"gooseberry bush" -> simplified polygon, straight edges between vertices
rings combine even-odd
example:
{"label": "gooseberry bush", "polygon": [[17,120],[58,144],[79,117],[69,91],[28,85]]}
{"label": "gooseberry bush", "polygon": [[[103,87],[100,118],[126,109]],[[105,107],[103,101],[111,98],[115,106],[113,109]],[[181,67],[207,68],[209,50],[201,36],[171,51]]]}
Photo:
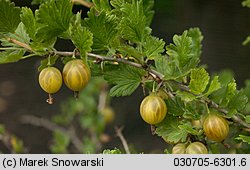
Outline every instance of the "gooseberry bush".
{"label": "gooseberry bush", "polygon": [[[54,124],[49,124],[54,134],[55,143],[51,147],[52,152],[59,153],[66,153],[70,142],[80,151],[99,152],[100,144],[98,140],[102,134],[105,124],[112,119],[112,112],[107,103],[100,106],[96,102],[98,94],[94,89],[101,90],[106,82],[112,86],[108,94],[112,97],[130,96],[140,85],[145,96],[136,114],[140,114],[145,123],[151,125],[152,135],[157,135],[173,147],[164,151],[168,153],[204,154],[209,153],[250,153],[250,104],[249,100],[250,94],[250,80],[246,80],[245,88],[237,89],[237,85],[232,75],[228,72],[223,72],[216,74],[210,75],[200,63],[203,36],[199,28],[191,28],[178,35],[174,35],[172,43],[168,44],[162,39],[153,36],[150,26],[154,13],[153,9],[154,0],[94,0],[90,1],[70,0],[33,0],[32,4],[40,4],[38,9],[34,11],[27,7],[18,7],[13,3],[7,0],[0,0],[0,39],[1,43],[0,64],[15,62],[20,62],[31,57],[38,57],[41,61],[39,68],[39,84],[44,91],[49,94],[48,103],[53,104],[52,94],[59,93],[63,82],[74,94],[78,101],[71,100],[64,108],[62,115],[58,115],[53,118]],[[58,128],[59,124],[66,125],[73,121],[75,114],[83,110],[88,113],[78,119],[83,132],[88,130],[90,137],[83,142],[76,139],[70,128],[66,129]],[[54,47],[59,38],[73,43],[76,48],[72,51],[59,51]],[[80,11],[74,14],[72,10],[73,6],[79,3],[90,8],[85,18]],[[99,110],[109,110],[109,117],[104,118],[97,114]],[[62,71],[56,68],[55,63],[61,63],[65,66]],[[120,150],[107,150],[103,153],[120,153]],[[243,6],[250,6],[249,1],[244,1]],[[71,106],[77,104],[73,111]],[[244,44],[248,42],[248,37]]]}

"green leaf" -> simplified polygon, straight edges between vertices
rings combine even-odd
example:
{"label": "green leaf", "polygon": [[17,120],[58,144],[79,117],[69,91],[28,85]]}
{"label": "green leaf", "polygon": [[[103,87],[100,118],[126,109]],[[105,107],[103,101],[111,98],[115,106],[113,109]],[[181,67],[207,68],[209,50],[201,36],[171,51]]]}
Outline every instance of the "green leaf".
{"label": "green leaf", "polygon": [[248,102],[248,97],[245,95],[243,90],[242,90],[238,92],[233,96],[228,104],[228,108],[231,110],[236,109],[234,110],[241,111],[245,108],[245,107]]}
{"label": "green leaf", "polygon": [[[11,39],[16,40],[20,42],[22,42],[26,44],[29,44],[30,40],[29,36],[28,35],[25,30],[23,23],[21,22],[18,26],[15,32],[16,33],[9,33],[5,35],[7,37]],[[9,40],[5,38],[0,40],[2,41],[1,45],[5,47],[13,47],[22,49],[23,48],[18,45],[9,41],[7,41]]]}
{"label": "green leaf", "polygon": [[13,35],[9,37],[16,39],[14,40],[17,40],[26,44],[29,44],[30,40],[29,36],[26,32],[24,24],[21,22],[18,26],[15,32],[15,34],[11,34]]}
{"label": "green leaf", "polygon": [[142,59],[141,58],[143,55],[140,51],[133,47],[128,45],[122,45],[118,47],[118,51],[122,53],[124,57],[125,56],[132,56],[138,59]]}
{"label": "green leaf", "polygon": [[174,116],[179,116],[183,115],[184,111],[183,108],[185,107],[183,101],[182,102],[180,97],[174,97],[176,98],[172,98],[168,100],[166,100],[166,102],[168,109],[168,113]]}
{"label": "green leaf", "polygon": [[203,36],[199,28],[191,28],[188,30],[188,34],[187,35],[192,38],[192,51],[195,57],[196,56],[198,59],[201,55],[202,49],[202,45],[201,43],[203,39]]}
{"label": "green leaf", "polygon": [[154,0],[143,0],[143,5],[144,13],[146,17],[147,22],[147,26],[151,26],[150,25],[153,19],[154,13],[153,9],[152,11],[154,4]]}
{"label": "green leaf", "polygon": [[84,27],[81,26],[81,15],[79,12],[77,15],[77,18],[73,26],[72,24],[70,28],[71,39],[73,43],[80,51],[82,57],[86,58],[86,54],[91,51],[91,47],[93,43],[93,36],[91,32]]}
{"label": "green leaf", "polygon": [[0,64],[10,63],[19,61],[23,56],[25,52],[22,50],[10,50],[6,51],[0,52]]}
{"label": "green leaf", "polygon": [[188,31],[184,31],[182,35],[181,36],[175,35],[174,34],[173,40],[174,44],[171,43],[171,44],[166,47],[167,53],[169,56],[173,58],[176,63],[176,65],[180,68],[184,67],[192,57],[192,48],[191,50],[192,42],[192,38],[187,36]]}
{"label": "green leaf", "polygon": [[92,48],[98,50],[106,50],[111,46],[109,45],[113,42],[117,35],[118,34],[117,25],[118,24],[115,16],[113,15],[108,15],[103,11],[101,12],[97,15],[93,7],[88,14],[88,18],[85,18],[85,24],[93,34],[93,44]]}
{"label": "green leaf", "polygon": [[174,61],[168,58],[166,57],[168,56],[159,56],[155,58],[155,62],[156,70],[164,75],[164,80],[175,79],[179,77],[180,76],[178,68],[176,67]]}
{"label": "green leaf", "polygon": [[249,99],[250,97],[250,81],[248,78],[246,81],[245,79],[245,84],[244,93]]}
{"label": "green leaf", "polygon": [[235,80],[231,80],[233,81],[229,83],[223,87],[216,91],[212,94],[211,99],[222,107],[226,107],[231,99],[233,98],[236,93],[236,85]]}
{"label": "green leaf", "polygon": [[250,0],[246,0],[242,1],[242,6],[246,7],[250,7]]}
{"label": "green leaf", "polygon": [[122,152],[118,149],[116,148],[111,150],[109,149],[105,149],[103,152],[103,154],[122,154]]}
{"label": "green leaf", "polygon": [[39,23],[39,28],[37,31],[36,37],[41,41],[46,40],[50,40],[58,36],[69,29],[70,20],[72,16],[72,4],[70,0],[52,0],[42,4],[36,14],[37,23]]}
{"label": "green leaf", "polygon": [[177,91],[176,95],[182,99],[182,100],[186,102],[190,102],[194,100],[195,98],[196,100],[196,96],[193,95],[193,94],[183,91]]}
{"label": "green leaf", "polygon": [[229,83],[227,87],[226,93],[225,94],[223,102],[224,101],[223,103],[222,101],[222,105],[225,104],[226,104],[232,99],[236,92],[236,84],[234,80],[233,82]]}
{"label": "green leaf", "polygon": [[221,86],[227,86],[228,84],[228,83],[232,82],[232,81],[234,78],[234,74],[231,70],[227,70],[227,69],[222,71],[218,74],[219,78],[219,82],[221,83]]}
{"label": "green leaf", "polygon": [[156,134],[158,134],[160,136],[164,137],[167,141],[176,143],[179,142],[185,142],[188,134],[186,130],[180,128],[179,126],[180,124],[179,120],[175,117],[169,115],[168,117],[167,115],[163,122],[158,125],[156,129]]}
{"label": "green leaf", "polygon": [[209,75],[204,68],[196,68],[198,69],[193,69],[191,72],[191,77],[190,75],[191,81],[190,79],[189,87],[191,91],[192,92],[196,94],[202,94],[202,92],[204,92],[209,82],[210,77]]}
{"label": "green leaf", "polygon": [[164,52],[164,49],[165,43],[162,39],[158,39],[158,38],[152,36],[148,36],[146,39],[146,40],[143,44],[143,52],[145,56],[146,56],[148,60],[153,60],[162,53]]}
{"label": "green leaf", "polygon": [[250,136],[240,135],[238,135],[240,136],[234,139],[239,140],[240,140],[249,144],[250,144]]}
{"label": "green leaf", "polygon": [[146,37],[151,33],[151,29],[148,27],[147,26],[147,19],[144,13],[143,5],[143,1],[142,0],[136,1],[138,0],[132,0],[132,3],[125,3],[122,7],[121,9],[123,17],[122,16],[121,22],[119,26],[119,28],[124,39],[129,40],[136,43],[142,43],[144,42]]}
{"label": "green leaf", "polygon": [[104,10],[105,11],[110,11],[111,9],[111,7],[109,3],[109,0],[93,0],[94,5],[97,10],[100,11]]}
{"label": "green leaf", "polygon": [[112,87],[110,91],[110,95],[113,96],[127,96],[132,94],[137,88],[140,84],[142,80],[142,77],[145,73],[145,71],[136,68],[131,66],[125,65],[120,65],[118,68],[108,72],[105,72],[104,77],[110,84],[114,84],[116,85]]}
{"label": "green leaf", "polygon": [[3,33],[9,32],[13,33],[16,29],[18,25],[20,22],[20,13],[21,9],[19,7],[15,7],[15,4],[12,2],[4,0],[0,0],[0,9],[1,7],[0,14],[0,32],[5,32]]}
{"label": "green leaf", "polygon": [[190,122],[188,123],[187,123],[177,126],[182,130],[184,130],[190,134],[194,135],[198,135],[200,133],[195,129],[193,128]]}
{"label": "green leaf", "polygon": [[206,113],[207,110],[203,108],[203,105],[198,104],[197,101],[194,100],[194,101],[186,103],[185,104],[185,111],[183,115],[184,118],[189,119],[199,120],[201,117],[200,113]]}
{"label": "green leaf", "polygon": [[23,7],[22,10],[21,16],[21,20],[25,27],[25,29],[29,36],[33,39],[35,39],[36,27],[36,23],[35,18],[31,9],[26,7]]}
{"label": "green leaf", "polygon": [[217,76],[215,76],[211,82],[209,87],[208,90],[205,95],[208,96],[212,93],[216,91],[221,88],[221,85],[219,81],[219,77]]}
{"label": "green leaf", "polygon": [[[175,35],[174,34],[173,40],[174,44],[171,43],[171,44],[166,47],[167,53],[170,57],[171,59],[174,63],[176,67],[173,67],[174,70],[177,68],[178,74],[178,76],[182,76],[185,75],[193,68],[198,64],[199,60],[198,56],[194,52],[193,40],[192,38],[188,36],[188,31],[184,31],[182,35],[181,36]],[[176,72],[174,71],[172,71],[172,72]]]}

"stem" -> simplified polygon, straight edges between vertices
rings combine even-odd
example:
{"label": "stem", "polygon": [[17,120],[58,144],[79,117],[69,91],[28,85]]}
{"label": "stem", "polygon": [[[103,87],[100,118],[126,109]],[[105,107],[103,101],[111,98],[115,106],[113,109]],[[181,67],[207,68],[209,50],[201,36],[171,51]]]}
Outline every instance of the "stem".
{"label": "stem", "polygon": [[37,54],[28,54],[30,55],[23,56],[22,59],[26,59],[34,56],[37,56]]}
{"label": "stem", "polygon": [[12,38],[7,37],[6,40],[17,45],[26,49],[31,52],[34,52],[30,46],[24,43]]}
{"label": "stem", "polygon": [[130,152],[127,141],[126,140],[122,133],[123,127],[120,128],[116,127],[115,128],[116,134],[120,139],[124,148],[126,153],[129,154],[130,154]]}
{"label": "stem", "polygon": [[23,48],[15,47],[6,47],[4,48],[0,48],[0,50],[19,50]]}
{"label": "stem", "polygon": [[[87,53],[88,57],[97,59],[101,61],[109,61],[121,63],[125,64],[138,68],[143,69],[149,72],[152,76],[154,79],[164,81],[164,75],[150,68],[146,68],[142,65],[138,63],[132,62],[122,58],[115,58],[103,56],[92,53]],[[202,103],[206,103],[211,107],[217,110],[226,115],[228,114],[228,111],[225,109],[219,107],[219,105],[212,101],[203,97],[201,97],[199,101]],[[31,52],[35,53],[30,47],[30,46],[17,40],[10,38],[6,38],[8,41],[20,46],[26,49]],[[174,80],[167,81],[176,84],[182,90],[194,95],[196,95],[191,92],[190,93],[189,87],[181,83]],[[239,117],[237,115],[233,115],[235,116],[232,116],[232,120],[237,123],[241,124],[241,125],[247,127],[245,128],[250,128],[250,124],[249,124],[245,122]],[[53,54],[63,56],[72,56],[73,54],[73,52],[56,51],[51,51],[50,54]],[[78,52],[74,55],[79,56],[80,56],[80,53]],[[175,95],[173,94],[172,94],[173,96]],[[172,92],[167,92],[170,93]]]}
{"label": "stem", "polygon": [[68,135],[70,138],[72,142],[72,143],[76,149],[77,149],[78,153],[82,153],[83,151],[84,146],[83,146],[82,142],[78,136],[77,137],[76,131],[74,127],[69,127],[71,128],[67,129],[52,122],[48,120],[43,118],[39,118],[35,116],[27,115],[25,115],[21,117],[21,122],[25,124],[28,124],[33,125],[38,127],[42,127],[53,132],[58,130],[59,131],[64,134]]}

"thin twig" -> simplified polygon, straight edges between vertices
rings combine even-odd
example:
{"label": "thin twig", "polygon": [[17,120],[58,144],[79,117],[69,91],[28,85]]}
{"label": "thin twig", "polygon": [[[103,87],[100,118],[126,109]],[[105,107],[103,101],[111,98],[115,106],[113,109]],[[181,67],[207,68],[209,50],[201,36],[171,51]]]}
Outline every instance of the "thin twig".
{"label": "thin twig", "polygon": [[127,141],[126,140],[122,133],[123,127],[117,128],[119,127],[115,127],[116,135],[117,136],[118,136],[121,141],[126,153],[129,154],[130,154],[130,152]]}
{"label": "thin twig", "polygon": [[[149,72],[155,79],[159,80],[164,81],[164,75],[157,71],[150,68],[146,68],[141,65],[141,64],[126,60],[127,59],[120,58],[116,58],[103,56],[91,53],[87,53],[88,57],[94,58],[99,60],[102,61],[109,61],[121,63],[125,64],[138,68],[143,69]],[[210,107],[214,108],[219,111],[227,115],[228,111],[224,109],[219,107],[217,104],[210,100],[206,99],[205,100],[203,96],[199,101],[202,102],[206,101],[205,102],[210,105]],[[31,48],[28,45],[11,38],[7,38],[7,40],[20,46],[27,49],[28,51],[32,51],[33,52]],[[250,128],[250,124],[249,124],[245,122],[239,117],[235,115],[232,118],[233,121],[240,124],[245,127]],[[187,92],[192,94],[189,89],[188,86],[182,84],[176,81],[172,80],[168,82],[171,82],[177,84],[180,89]],[[54,54],[62,56],[73,56],[73,52],[55,51],[53,51],[48,53],[53,54]],[[76,53],[76,56],[79,56],[80,54],[81,53]]]}
{"label": "thin twig", "polygon": [[19,41],[15,39],[7,37],[6,40],[17,45],[26,49],[30,52],[34,52],[30,46],[25,43]]}
{"label": "thin twig", "polygon": [[99,95],[98,108],[99,113],[100,112],[104,109],[107,104],[107,98],[108,96],[107,87],[108,89],[107,84],[103,84],[101,88],[101,90]]}
{"label": "thin twig", "polygon": [[71,127],[68,129],[67,129],[56,124],[48,120],[43,118],[39,118],[35,116],[27,115],[25,115],[21,117],[21,122],[25,124],[28,124],[39,127],[42,127],[48,130],[52,131],[52,132],[57,130],[64,134],[67,134],[70,138],[72,142],[72,143],[78,151],[80,153],[84,152],[83,151],[83,145],[81,141],[76,134],[75,129],[72,127]]}
{"label": "thin twig", "polygon": [[[108,61],[117,62],[125,64],[136,67],[136,68],[145,69],[141,64],[126,60],[126,59],[121,58],[117,58],[107,57],[91,53],[86,54],[91,58],[95,58],[102,61]],[[203,96],[199,101],[202,103],[204,103],[204,102],[210,105],[210,107],[214,108],[222,113],[226,115],[228,114],[228,111],[225,109],[219,107],[219,105],[212,101],[204,98]],[[179,82],[172,80],[168,82],[170,82],[175,84],[182,90],[194,95],[190,90],[188,86],[184,85]],[[240,124],[245,127],[250,128],[250,124],[249,124],[245,122],[239,117],[235,115],[232,118],[233,121]],[[152,74],[155,75],[154,77],[163,81],[164,75],[150,68],[146,70],[152,75]],[[68,52],[56,51],[55,54],[65,56],[72,56],[73,54],[73,52]],[[80,55],[79,53],[75,55]],[[174,96],[173,94],[170,96]],[[170,93],[169,91],[168,94]]]}

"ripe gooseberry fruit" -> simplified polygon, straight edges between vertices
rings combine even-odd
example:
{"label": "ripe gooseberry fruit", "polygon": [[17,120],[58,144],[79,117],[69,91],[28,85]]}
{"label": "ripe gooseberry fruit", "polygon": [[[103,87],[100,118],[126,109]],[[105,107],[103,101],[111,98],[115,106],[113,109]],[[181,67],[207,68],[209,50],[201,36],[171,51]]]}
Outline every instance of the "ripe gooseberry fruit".
{"label": "ripe gooseberry fruit", "polygon": [[229,132],[229,127],[228,123],[225,118],[216,114],[209,114],[205,119],[203,123],[203,129],[205,134],[207,138],[213,141],[220,142],[224,140],[227,136]]}
{"label": "ripe gooseberry fruit", "polygon": [[186,154],[208,154],[208,151],[206,147],[203,143],[199,142],[194,142],[190,144],[189,144],[186,149]]}
{"label": "ripe gooseberry fruit", "polygon": [[183,143],[179,143],[175,145],[172,149],[172,154],[185,154],[186,152],[186,145]]}
{"label": "ripe gooseberry fruit", "polygon": [[78,92],[84,88],[87,84],[90,79],[91,74],[89,69],[84,63],[81,59],[75,59],[66,63],[63,69],[63,78],[65,83],[68,88],[75,92],[76,98],[78,97]]}
{"label": "ripe gooseberry fruit", "polygon": [[149,124],[153,125],[161,122],[165,117],[167,112],[167,108],[166,104],[162,98],[154,94],[152,94],[146,97],[145,97],[141,103],[140,108],[140,113],[143,120]]}
{"label": "ripe gooseberry fruit", "polygon": [[62,77],[61,73],[57,68],[53,67],[47,67],[40,72],[39,77],[39,83],[42,89],[49,94],[49,99],[46,101],[50,104],[53,104],[53,99],[51,94],[56,93],[61,88],[62,84]]}

